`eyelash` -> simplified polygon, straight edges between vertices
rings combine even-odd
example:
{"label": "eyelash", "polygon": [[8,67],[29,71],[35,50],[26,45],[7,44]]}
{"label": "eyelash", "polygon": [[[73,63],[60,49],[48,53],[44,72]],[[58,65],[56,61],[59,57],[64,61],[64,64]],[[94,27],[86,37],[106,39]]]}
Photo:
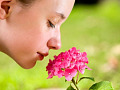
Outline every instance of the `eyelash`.
{"label": "eyelash", "polygon": [[55,26],[52,22],[48,20],[49,26],[53,28],[55,28]]}

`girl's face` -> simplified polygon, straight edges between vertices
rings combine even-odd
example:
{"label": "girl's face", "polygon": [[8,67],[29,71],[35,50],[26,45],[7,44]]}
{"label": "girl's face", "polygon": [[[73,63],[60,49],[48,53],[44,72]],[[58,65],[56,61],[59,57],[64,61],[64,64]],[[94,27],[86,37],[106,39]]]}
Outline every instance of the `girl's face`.
{"label": "girl's face", "polygon": [[74,0],[37,0],[29,7],[21,7],[21,4],[17,2],[15,3],[11,13],[4,23],[4,25],[3,23],[4,29],[1,34],[2,36],[1,41],[2,39],[3,45],[3,52],[7,54],[15,60],[18,64],[24,68],[29,69],[27,68],[32,68],[35,64],[37,60],[43,60],[44,57],[48,55],[50,49],[60,49],[61,45],[60,28],[61,24],[66,20],[70,13],[72,9],[74,2]]}

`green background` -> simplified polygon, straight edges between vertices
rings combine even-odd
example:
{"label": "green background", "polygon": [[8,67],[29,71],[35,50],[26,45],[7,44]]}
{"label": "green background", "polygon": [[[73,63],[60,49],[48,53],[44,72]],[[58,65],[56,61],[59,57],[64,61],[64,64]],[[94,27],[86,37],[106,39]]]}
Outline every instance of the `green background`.
{"label": "green background", "polygon": [[[27,70],[24,69],[17,65],[11,58],[4,54],[0,52],[0,90],[37,90],[41,88],[66,88],[69,86],[69,82],[65,82],[65,78],[63,77],[61,78],[55,77],[51,79],[45,79],[49,76],[48,75],[46,71],[46,67],[48,63],[49,58],[53,59],[53,55],[58,55],[61,51],[65,51],[73,47],[77,47],[76,48],[81,50],[81,52],[85,51],[88,55],[89,62],[88,66],[92,69],[91,71],[87,70],[86,70],[84,75],[80,75],[83,76],[87,76],[94,77],[96,82],[102,81],[105,80],[112,82],[112,84],[115,90],[120,90],[120,78],[119,80],[120,74],[120,23],[120,2],[115,1],[113,2],[103,2],[97,5],[90,5],[92,6],[84,5],[76,5],[73,9],[72,13],[71,14],[67,20],[62,26],[61,29],[62,47],[59,51],[50,50],[50,55],[47,57],[41,62],[38,61],[35,67],[31,69]],[[81,87],[81,90],[88,90],[88,88],[95,83],[89,80],[82,80],[79,84],[78,86]]]}

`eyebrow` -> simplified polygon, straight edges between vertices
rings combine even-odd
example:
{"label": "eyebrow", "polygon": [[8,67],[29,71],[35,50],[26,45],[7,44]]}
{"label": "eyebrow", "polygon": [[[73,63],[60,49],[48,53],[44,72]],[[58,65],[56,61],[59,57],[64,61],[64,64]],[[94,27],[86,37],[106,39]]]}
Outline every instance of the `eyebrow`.
{"label": "eyebrow", "polygon": [[66,18],[64,14],[56,12],[56,13],[61,19],[65,19]]}

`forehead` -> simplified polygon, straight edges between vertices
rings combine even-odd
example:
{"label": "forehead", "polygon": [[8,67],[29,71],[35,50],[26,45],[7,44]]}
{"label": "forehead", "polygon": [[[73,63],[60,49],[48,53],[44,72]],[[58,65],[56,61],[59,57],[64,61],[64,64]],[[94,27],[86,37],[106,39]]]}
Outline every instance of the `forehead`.
{"label": "forehead", "polygon": [[[57,14],[57,13],[60,13],[62,17],[63,16],[63,17],[65,16],[65,17],[68,17],[69,14],[70,14],[70,13],[74,4],[75,0],[40,0],[39,3],[36,4],[39,5],[39,7],[45,11],[49,12],[49,13],[52,13],[52,12]],[[64,15],[64,16],[63,15]]]}

